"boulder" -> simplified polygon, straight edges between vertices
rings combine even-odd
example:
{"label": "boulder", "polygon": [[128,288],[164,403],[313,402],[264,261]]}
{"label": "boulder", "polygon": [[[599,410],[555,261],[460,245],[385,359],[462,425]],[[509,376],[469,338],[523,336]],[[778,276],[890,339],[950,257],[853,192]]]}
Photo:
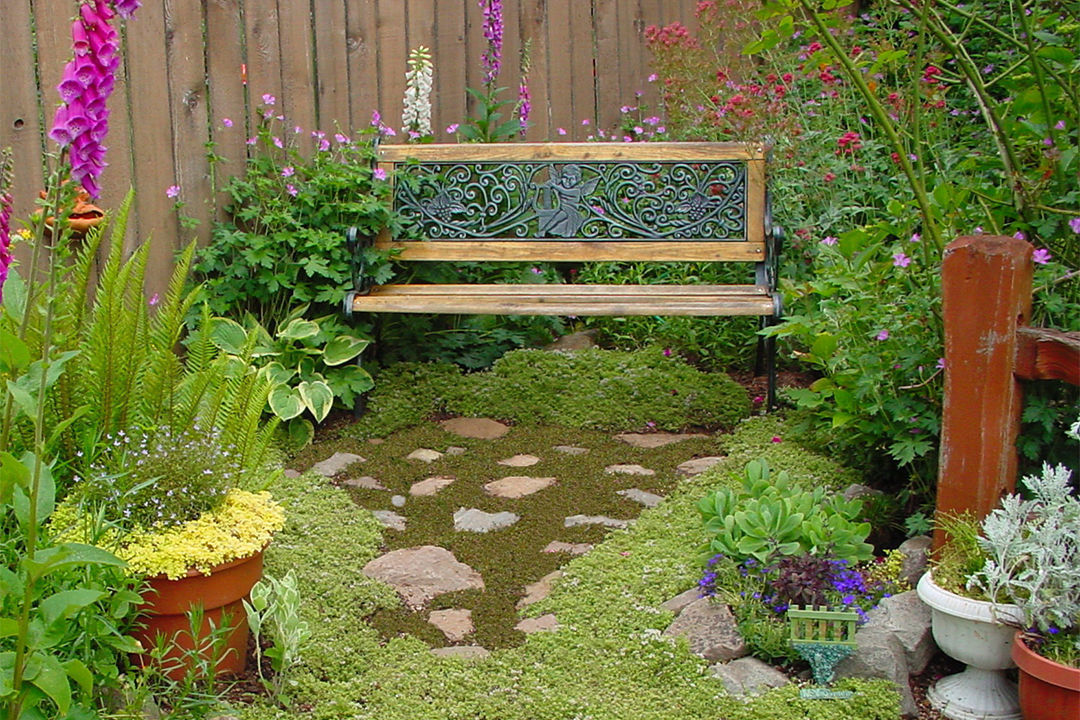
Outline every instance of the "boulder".
{"label": "boulder", "polygon": [[882,600],[879,605],[868,613],[868,621],[864,628],[877,628],[895,635],[904,649],[908,674],[917,675],[922,673],[934,655],[937,649],[932,637],[931,622],[932,613],[930,608],[919,599],[915,591],[907,591]]}
{"label": "boulder", "polygon": [[668,600],[661,604],[661,609],[670,611],[678,615],[690,604],[700,599],[700,588],[694,587],[683,592]]}
{"label": "boulder", "polygon": [[918,716],[918,708],[909,684],[906,655],[902,643],[896,635],[884,629],[865,626],[856,633],[857,646],[854,653],[836,666],[835,677],[882,678],[892,681],[900,695],[900,705],[901,715]]}
{"label": "boulder", "polygon": [[748,648],[737,628],[736,620],[726,605],[714,602],[708,598],[702,598],[692,602],[684,608],[679,615],[663,633],[666,637],[687,637],[691,651],[710,661],[728,661],[744,656],[748,653]]}
{"label": "boulder", "polygon": [[385,582],[392,586],[407,605],[413,608],[422,607],[433,598],[441,594],[462,590],[484,589],[484,583],[480,574],[469,566],[458,561],[451,552],[443,548],[429,545],[396,550],[374,559],[365,565],[362,571],[366,576]]}
{"label": "boulder", "polygon": [[787,684],[790,680],[784,673],[762,661],[752,657],[742,657],[729,662],[711,666],[709,669],[714,676],[720,678],[729,694],[736,697],[759,695],[772,688],[777,688]]}
{"label": "boulder", "polygon": [[903,557],[900,573],[900,577],[907,582],[912,588],[916,587],[919,580],[926,571],[928,567],[929,554],[932,546],[932,540],[930,536],[923,535],[910,538],[904,541],[898,548]]}

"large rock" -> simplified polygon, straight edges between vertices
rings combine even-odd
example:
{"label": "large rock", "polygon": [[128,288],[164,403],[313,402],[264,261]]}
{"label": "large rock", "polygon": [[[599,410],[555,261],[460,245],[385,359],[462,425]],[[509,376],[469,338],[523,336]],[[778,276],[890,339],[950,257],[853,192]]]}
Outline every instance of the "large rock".
{"label": "large rock", "polygon": [[485,533],[507,527],[514,524],[520,519],[518,515],[510,512],[489,513],[475,508],[469,509],[461,508],[453,514],[454,530],[461,532],[468,532]]}
{"label": "large rock", "polygon": [[914,676],[922,673],[936,652],[936,646],[933,640],[931,626],[931,609],[919,599],[915,591],[907,591],[882,600],[879,605],[868,613],[868,620],[865,629],[880,629],[891,633],[897,637],[904,650],[908,673]]}
{"label": "large rock", "polygon": [[701,598],[700,588],[695,587],[685,591],[661,604],[661,609],[670,611],[678,615],[688,606]]}
{"label": "large rock", "polygon": [[494,439],[504,436],[509,430],[509,426],[493,420],[482,418],[466,418],[462,417],[445,420],[440,423],[443,429],[454,434],[464,437],[480,439]]}
{"label": "large rock", "polygon": [[784,673],[758,659],[751,657],[744,657],[710,667],[711,674],[721,679],[729,694],[736,697],[759,695],[771,688],[777,688],[787,684],[790,680]]}
{"label": "large rock", "polygon": [[913,588],[917,586],[919,580],[926,571],[928,567],[929,554],[932,546],[932,540],[930,536],[923,535],[910,538],[903,542],[898,549],[903,558],[900,573],[900,578],[906,581]]}
{"label": "large rock", "polygon": [[549,477],[511,476],[487,483],[483,486],[485,491],[491,495],[507,499],[516,499],[527,496],[556,484],[556,477]]}
{"label": "large rock", "polygon": [[731,660],[744,656],[748,653],[748,648],[737,628],[736,620],[726,605],[715,603],[708,598],[702,598],[687,605],[662,635],[672,637],[687,637],[691,651],[710,661],[719,662]]}
{"label": "large rock", "polygon": [[332,477],[342,472],[354,463],[361,463],[367,460],[361,456],[352,453],[336,452],[330,457],[313,465],[312,470],[326,477]]}
{"label": "large rock", "polygon": [[476,630],[471,618],[471,610],[465,609],[445,609],[430,612],[428,622],[443,632],[450,642],[459,642]]}
{"label": "large rock", "polygon": [[365,565],[363,572],[366,576],[383,581],[391,585],[407,605],[413,608],[422,607],[433,598],[444,593],[473,589],[484,590],[484,583],[480,574],[469,566],[458,561],[451,552],[443,548],[429,545],[396,550],[374,559]]}
{"label": "large rock", "polygon": [[918,714],[918,708],[910,687],[905,650],[899,638],[888,630],[865,626],[857,632],[855,637],[857,645],[855,652],[836,666],[835,677],[882,678],[892,681],[900,696],[900,714],[914,716]]}

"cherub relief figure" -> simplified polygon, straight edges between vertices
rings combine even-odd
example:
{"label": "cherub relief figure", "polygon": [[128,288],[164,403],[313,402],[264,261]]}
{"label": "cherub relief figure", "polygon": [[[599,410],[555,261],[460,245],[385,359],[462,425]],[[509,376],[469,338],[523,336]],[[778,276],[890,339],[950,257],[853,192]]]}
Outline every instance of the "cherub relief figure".
{"label": "cherub relief figure", "polygon": [[535,209],[539,218],[539,234],[543,236],[575,237],[587,218],[587,213],[581,213],[582,200],[596,190],[600,178],[596,177],[583,182],[581,168],[574,164],[559,165],[554,163],[549,169],[550,177],[548,181],[536,186],[538,191]]}

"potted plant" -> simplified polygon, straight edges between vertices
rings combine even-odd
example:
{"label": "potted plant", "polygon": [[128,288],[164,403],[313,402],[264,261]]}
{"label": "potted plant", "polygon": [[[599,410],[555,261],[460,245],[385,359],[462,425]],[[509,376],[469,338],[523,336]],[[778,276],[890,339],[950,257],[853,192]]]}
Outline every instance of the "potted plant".
{"label": "potted plant", "polygon": [[[972,575],[968,583],[994,599],[1015,604],[1021,616],[1011,655],[1019,670],[1020,707],[1025,720],[1047,720],[1080,716],[1080,499],[1070,484],[1071,471],[1066,466],[1044,464],[1041,475],[1026,476],[1022,481],[1028,492],[1026,498],[1018,494],[1009,495],[984,520],[978,542],[988,557],[983,567]],[[1080,420],[1070,430],[1071,436],[1080,440]]]}
{"label": "potted plant", "polygon": [[[94,534],[146,581],[140,613],[140,628],[133,634],[147,652],[134,658],[138,665],[151,662],[150,647],[163,646],[153,659],[170,678],[179,679],[188,672],[193,650],[220,672],[240,672],[244,669],[248,631],[242,602],[262,575],[262,554],[275,532],[284,526],[284,512],[266,491],[258,490],[263,469],[246,467],[243,457],[225,443],[216,429],[201,429],[197,424],[181,431],[166,427],[147,431],[119,432],[98,445],[107,448],[86,465],[83,477],[76,476],[76,488],[53,521],[70,531],[89,533],[89,523],[108,530]],[[201,626],[193,632],[189,615],[193,611],[201,616]],[[214,633],[225,635],[224,648],[207,641]]]}

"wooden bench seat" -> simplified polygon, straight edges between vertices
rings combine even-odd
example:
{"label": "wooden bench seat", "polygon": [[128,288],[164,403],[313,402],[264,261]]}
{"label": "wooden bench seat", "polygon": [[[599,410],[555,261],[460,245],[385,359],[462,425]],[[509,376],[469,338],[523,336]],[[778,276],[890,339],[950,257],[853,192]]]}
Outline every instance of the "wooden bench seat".
{"label": "wooden bench seat", "polygon": [[[374,238],[362,238],[350,229],[354,260],[354,287],[345,297],[345,313],[395,313],[596,316],[758,316],[764,325],[774,323],[783,311],[775,280],[781,233],[771,223],[766,182],[766,151],[763,147],[733,143],[545,143],[425,145],[384,145],[378,148],[378,166],[394,178],[394,209],[419,239],[394,238],[387,231]],[[370,246],[392,253],[398,262],[723,262],[747,264],[747,283],[726,285],[458,284],[401,284],[371,285],[363,265],[363,251]],[[773,339],[759,340],[759,363],[770,375],[770,406],[774,399],[775,372]]]}

